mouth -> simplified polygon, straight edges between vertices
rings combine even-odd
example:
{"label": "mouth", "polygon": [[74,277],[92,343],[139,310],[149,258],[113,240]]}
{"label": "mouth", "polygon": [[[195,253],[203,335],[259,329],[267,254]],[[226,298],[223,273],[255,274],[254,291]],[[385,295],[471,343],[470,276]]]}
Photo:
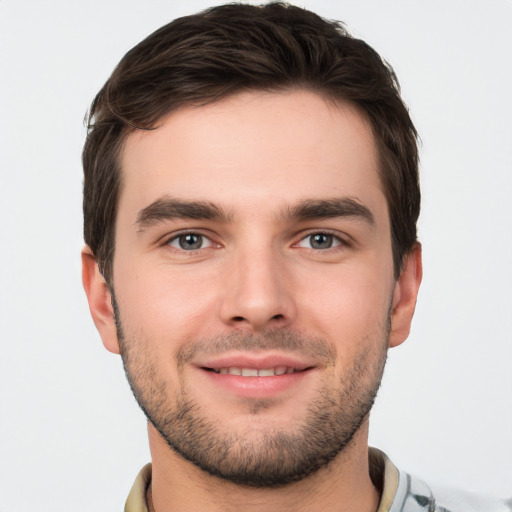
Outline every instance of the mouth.
{"label": "mouth", "polygon": [[271,353],[261,354],[254,353],[250,354],[233,353],[220,356],[213,359],[201,361],[196,367],[207,380],[207,387],[213,391],[216,396],[223,396],[224,392],[241,397],[261,399],[282,396],[282,393],[302,393],[304,383],[309,381],[318,368],[313,361],[291,355]]}
{"label": "mouth", "polygon": [[251,368],[232,366],[231,367],[213,368],[203,367],[204,370],[223,375],[232,375],[244,377],[271,377],[294,374],[312,369],[312,367],[308,367],[301,369],[292,367],[282,366],[266,368]]}

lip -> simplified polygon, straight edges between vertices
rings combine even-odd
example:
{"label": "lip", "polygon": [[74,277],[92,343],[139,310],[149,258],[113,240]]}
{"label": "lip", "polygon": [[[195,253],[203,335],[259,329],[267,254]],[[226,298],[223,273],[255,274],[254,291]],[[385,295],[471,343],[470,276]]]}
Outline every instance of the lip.
{"label": "lip", "polygon": [[[238,397],[259,399],[276,397],[298,386],[312,374],[315,369],[315,365],[308,361],[294,355],[278,354],[227,354],[207,360],[196,362],[196,367],[207,380],[208,384],[216,389],[220,389]],[[246,376],[218,373],[223,368],[249,368],[259,370],[273,368],[293,368],[295,372],[263,377],[259,376]]]}
{"label": "lip", "polygon": [[293,368],[297,371],[302,371],[315,365],[312,361],[308,361],[292,355],[267,353],[263,354],[245,354],[238,353],[234,354],[227,354],[217,357],[196,363],[198,367],[214,370],[219,370],[222,368],[234,367],[247,368],[253,368],[258,370],[268,368],[284,367]]}

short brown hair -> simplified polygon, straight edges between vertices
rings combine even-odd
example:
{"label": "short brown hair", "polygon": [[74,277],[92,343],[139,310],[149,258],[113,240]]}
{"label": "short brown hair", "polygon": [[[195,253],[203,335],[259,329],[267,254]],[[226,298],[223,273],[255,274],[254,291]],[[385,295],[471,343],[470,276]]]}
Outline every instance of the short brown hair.
{"label": "short brown hair", "polygon": [[400,94],[399,84],[391,67],[365,42],[351,36],[340,22],[328,21],[307,10],[282,3],[274,3],[263,6],[232,4],[211,8],[195,15],[179,18],[157,30],[125,55],[92,103],[88,120],[88,133],[83,152],[84,182],[84,239],[92,251],[107,282],[112,285],[112,262],[114,251],[116,215],[121,179],[119,155],[127,134],[137,129],[146,130],[154,129],[159,119],[180,107],[205,105],[245,90],[277,91],[302,88],[314,91],[329,99],[349,101],[365,114],[371,124],[380,158],[379,173],[389,209],[395,278],[399,276],[404,255],[411,250],[416,240],[416,226],[420,205],[417,134]]}

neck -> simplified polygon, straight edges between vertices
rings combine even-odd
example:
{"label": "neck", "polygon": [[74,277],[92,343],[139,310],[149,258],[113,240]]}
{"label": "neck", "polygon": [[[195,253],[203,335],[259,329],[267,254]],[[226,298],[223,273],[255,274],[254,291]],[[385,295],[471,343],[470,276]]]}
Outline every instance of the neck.
{"label": "neck", "polygon": [[243,504],[243,510],[248,512],[264,510],[286,512],[347,512],[355,510],[366,512],[376,512],[380,497],[369,476],[367,439],[369,423],[365,422],[356,434],[349,446],[330,463],[301,481],[278,488],[255,488],[240,486],[208,474],[182,458],[170,449],[157,431],[149,424],[149,436],[152,459],[152,482],[148,497],[151,512],[161,512],[169,510],[179,510],[183,512],[198,512],[206,510],[213,512],[238,512]]}

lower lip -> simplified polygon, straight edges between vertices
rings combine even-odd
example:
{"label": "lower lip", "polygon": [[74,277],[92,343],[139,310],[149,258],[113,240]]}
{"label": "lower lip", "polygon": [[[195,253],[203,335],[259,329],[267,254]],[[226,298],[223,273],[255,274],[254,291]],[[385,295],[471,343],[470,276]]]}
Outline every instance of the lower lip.
{"label": "lower lip", "polygon": [[244,377],[236,375],[215,373],[207,370],[201,369],[202,373],[208,378],[211,383],[241,397],[254,398],[269,398],[280,394],[298,385],[312,373],[312,370],[306,370],[290,374],[279,375],[266,377]]}

